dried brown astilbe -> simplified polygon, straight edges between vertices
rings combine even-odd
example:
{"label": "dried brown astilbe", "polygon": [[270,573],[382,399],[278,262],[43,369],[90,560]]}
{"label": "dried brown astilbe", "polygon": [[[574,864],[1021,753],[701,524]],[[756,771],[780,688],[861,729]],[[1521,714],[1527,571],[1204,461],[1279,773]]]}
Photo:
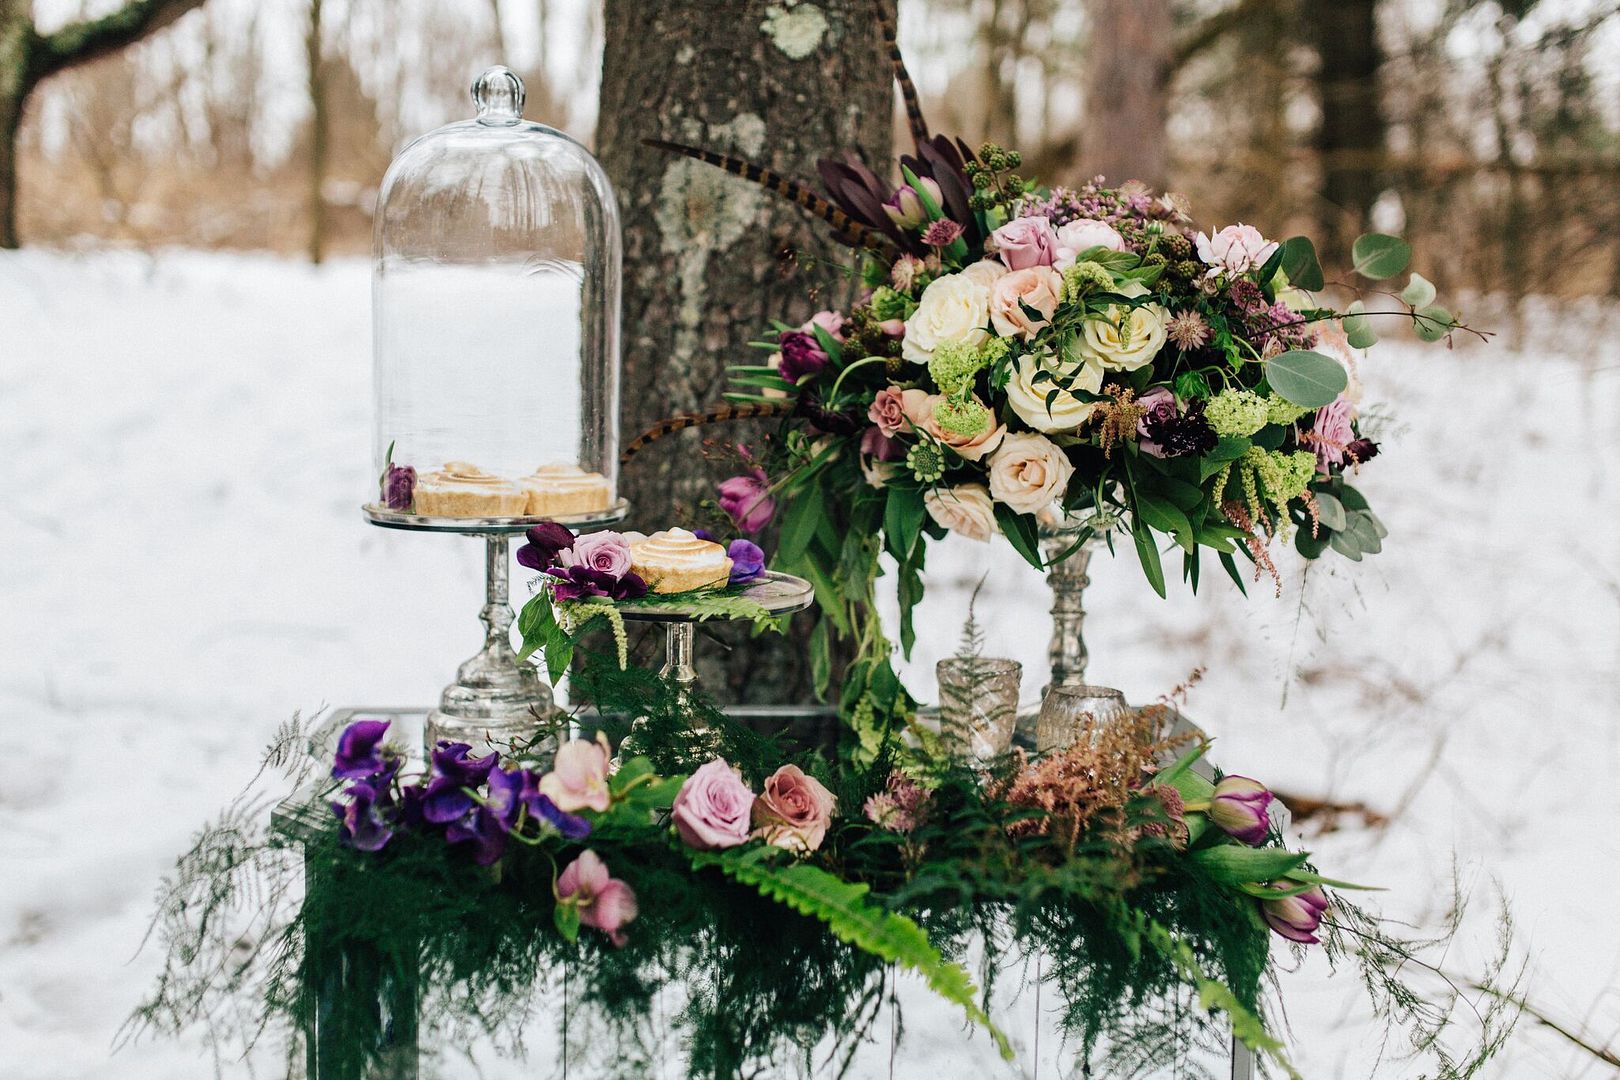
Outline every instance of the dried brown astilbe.
{"label": "dried brown astilbe", "polygon": [[1101,446],[1106,458],[1110,458],[1113,447],[1136,439],[1139,422],[1146,416],[1146,408],[1137,403],[1134,389],[1110,383],[1103,391],[1110,399],[1097,404],[1095,414],[1099,419],[1098,431]]}
{"label": "dried brown astilbe", "polygon": [[1270,575],[1274,583],[1276,596],[1280,598],[1282,593],[1282,579],[1274,561],[1270,555],[1266,538],[1262,537],[1247,509],[1241,502],[1234,500],[1224,503],[1221,509],[1230,522],[1246,533],[1244,542],[1255,563],[1255,580],[1259,581],[1263,572]]}
{"label": "dried brown astilbe", "polygon": [[1102,839],[1127,848],[1134,838],[1125,813],[1126,805],[1141,792],[1145,780],[1153,774],[1162,755],[1172,751],[1178,742],[1165,736],[1170,710],[1165,705],[1134,710],[1103,725],[1089,714],[1082,719],[1071,746],[1031,762],[1019,749],[1011,777],[997,784],[991,795],[1016,807],[1041,811],[1042,815],[1013,822],[1007,829],[1012,837],[1048,836],[1065,856],[1071,855],[1082,838]]}

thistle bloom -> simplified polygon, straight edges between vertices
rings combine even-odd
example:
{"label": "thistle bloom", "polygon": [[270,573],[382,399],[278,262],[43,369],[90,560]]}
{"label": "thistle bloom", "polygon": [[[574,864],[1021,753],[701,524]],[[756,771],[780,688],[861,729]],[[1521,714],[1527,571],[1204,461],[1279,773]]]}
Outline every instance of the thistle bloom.
{"label": "thistle bloom", "polygon": [[565,743],[557,750],[553,770],[539,780],[539,792],[547,797],[561,810],[570,812],[588,808],[599,812],[606,811],[611,804],[611,794],[608,784],[608,767],[611,754],[605,734],[598,732],[596,742],[577,739]]}
{"label": "thistle bloom", "polygon": [[767,525],[775,514],[775,501],[769,492],[768,479],[763,469],[755,468],[748,473],[727,479],[718,485],[718,504],[741,532],[757,533]]}
{"label": "thistle bloom", "polygon": [[561,873],[557,885],[559,902],[570,903],[578,908],[581,924],[605,932],[616,947],[622,947],[627,939],[621,928],[637,918],[637,902],[634,892],[625,882],[611,877],[607,866],[593,850],[585,850]]}
{"label": "thistle bloom", "polygon": [[963,229],[961,225],[948,219],[941,219],[930,223],[922,235],[923,242],[930,247],[947,247],[953,243],[962,235]]}
{"label": "thistle bloom", "polygon": [[[1303,944],[1319,944],[1316,932],[1329,905],[1326,896],[1319,887],[1314,886],[1298,895],[1260,901],[1263,918],[1272,931],[1291,941]],[[1285,879],[1271,882],[1266,887],[1280,890],[1296,888],[1297,883]]]}
{"label": "thistle bloom", "polygon": [[385,720],[357,720],[346,727],[339,738],[331,775],[339,779],[359,779],[371,776],[382,770],[384,766],[380,744],[391,723]]}
{"label": "thistle bloom", "polygon": [[1215,786],[1208,810],[1209,818],[1221,829],[1243,843],[1254,847],[1264,843],[1270,831],[1269,808],[1274,796],[1264,785],[1250,778],[1230,774],[1222,778]]}

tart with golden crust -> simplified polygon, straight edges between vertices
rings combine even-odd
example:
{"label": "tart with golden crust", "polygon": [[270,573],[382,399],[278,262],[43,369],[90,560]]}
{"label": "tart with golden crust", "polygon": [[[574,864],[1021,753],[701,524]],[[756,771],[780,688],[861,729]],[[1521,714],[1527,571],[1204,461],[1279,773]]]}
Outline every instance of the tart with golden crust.
{"label": "tart with golden crust", "polygon": [[532,475],[521,478],[518,482],[526,496],[526,511],[527,516],[554,518],[575,516],[608,510],[611,494],[608,480],[600,473],[587,471],[573,464],[553,464],[538,467]]}
{"label": "tart with golden crust", "polygon": [[488,473],[474,465],[464,462],[447,462],[443,468],[418,477],[413,494],[413,508],[418,515],[429,517],[467,518],[482,517],[514,517],[523,516],[528,500],[523,490],[514,482]]}
{"label": "tart with golden crust", "polygon": [[631,570],[647,582],[652,593],[666,594],[727,585],[733,562],[722,545],[702,539],[684,529],[672,528],[644,538],[632,540],[630,546]]}

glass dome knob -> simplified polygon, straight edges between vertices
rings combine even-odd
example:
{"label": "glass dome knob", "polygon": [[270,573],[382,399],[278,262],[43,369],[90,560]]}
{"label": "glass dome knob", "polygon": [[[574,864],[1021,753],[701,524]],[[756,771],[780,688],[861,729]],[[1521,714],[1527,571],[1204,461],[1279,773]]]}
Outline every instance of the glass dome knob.
{"label": "glass dome knob", "polygon": [[506,67],[497,65],[484,71],[473,83],[472,94],[479,121],[488,124],[509,124],[521,120],[525,101],[525,88],[519,76]]}

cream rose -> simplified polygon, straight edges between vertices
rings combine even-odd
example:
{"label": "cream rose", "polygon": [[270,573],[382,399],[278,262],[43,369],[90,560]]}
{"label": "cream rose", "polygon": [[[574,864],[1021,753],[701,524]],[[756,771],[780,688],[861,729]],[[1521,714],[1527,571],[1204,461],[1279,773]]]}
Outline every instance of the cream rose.
{"label": "cream rose", "polygon": [[1062,449],[1043,435],[1022,433],[1007,436],[989,461],[989,490],[992,497],[1018,513],[1038,513],[1049,508],[1063,496],[1074,470]]}
{"label": "cream rose", "polygon": [[993,286],[997,280],[1009,273],[1007,267],[999,259],[985,258],[967,267],[960,272],[961,276],[989,288]]}
{"label": "cream rose", "polygon": [[925,288],[916,311],[906,320],[902,351],[904,359],[925,365],[940,344],[957,341],[977,346],[989,337],[987,327],[990,289],[961,273],[937,278]]}
{"label": "cream rose", "polygon": [[[1088,418],[1095,407],[1095,403],[1080,400],[1071,390],[1076,389],[1092,393],[1100,392],[1104,372],[1097,362],[1059,364],[1048,355],[1024,354],[1011,368],[1005,391],[1012,409],[1026,424],[1038,431],[1050,433],[1074,431]],[[1037,373],[1043,369],[1052,372],[1052,380],[1034,381]],[[1047,398],[1055,388],[1059,391],[1048,405]]]}
{"label": "cream rose", "polygon": [[[1078,351],[1089,361],[1094,361],[1106,368],[1129,371],[1138,369],[1151,361],[1165,343],[1169,316],[1163,305],[1152,303],[1127,310],[1118,305],[1112,305],[1101,317],[1083,322],[1076,344]],[[1132,281],[1115,290],[1128,298],[1146,295],[1149,290],[1139,282]]]}
{"label": "cream rose", "polygon": [[[990,319],[998,335],[1005,337],[1021,337],[1027,340],[1033,339],[1041,328],[1048,325],[1059,304],[1063,285],[1062,275],[1049,266],[1036,266],[1011,272],[998,279],[990,289]],[[1025,310],[1026,306],[1040,314],[1040,318],[1034,318]]]}
{"label": "cream rose", "polygon": [[978,541],[988,541],[995,532],[995,522],[993,504],[989,491],[984,485],[966,484],[947,489],[933,488],[924,492],[924,505],[931,518],[942,527]]}

